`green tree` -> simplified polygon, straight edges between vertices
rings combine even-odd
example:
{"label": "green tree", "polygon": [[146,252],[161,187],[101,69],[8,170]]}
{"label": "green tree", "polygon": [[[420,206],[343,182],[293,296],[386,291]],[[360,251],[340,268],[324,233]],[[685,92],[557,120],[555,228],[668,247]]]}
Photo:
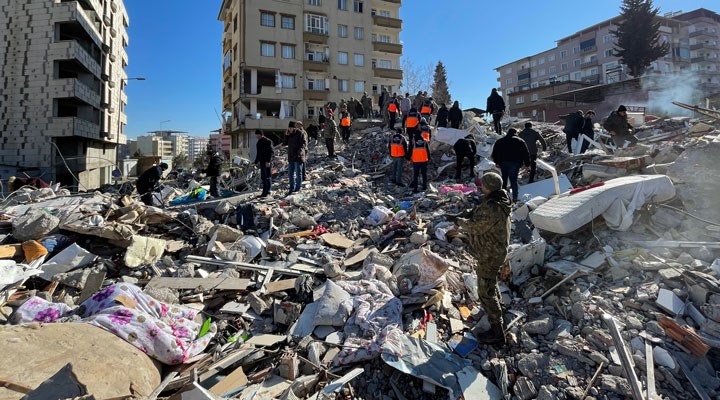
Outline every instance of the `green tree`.
{"label": "green tree", "polygon": [[447,75],[445,67],[441,61],[438,61],[434,73],[434,81],[432,87],[432,96],[434,100],[437,104],[443,104],[450,105],[451,99],[448,86],[447,79]]}
{"label": "green tree", "polygon": [[186,168],[190,167],[190,161],[191,161],[188,156],[184,153],[182,153],[173,157],[172,162],[173,168]]}
{"label": "green tree", "polygon": [[668,43],[660,43],[660,35],[659,31],[660,21],[658,17],[659,9],[654,7],[652,0],[624,0],[621,9],[621,22],[616,24],[617,29],[610,32],[618,38],[613,51],[615,56],[619,57],[622,63],[628,67],[632,76],[637,77],[641,76],[652,62],[668,53],[670,48]]}

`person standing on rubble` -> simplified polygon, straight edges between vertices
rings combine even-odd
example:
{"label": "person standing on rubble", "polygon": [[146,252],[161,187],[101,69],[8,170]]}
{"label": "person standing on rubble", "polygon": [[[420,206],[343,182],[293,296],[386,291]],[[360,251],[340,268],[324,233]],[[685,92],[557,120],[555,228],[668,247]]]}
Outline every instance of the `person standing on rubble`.
{"label": "person standing on rubble", "polygon": [[420,121],[419,128],[419,132],[421,136],[426,142],[430,142],[432,138],[432,130],[428,122],[425,118],[421,118]]}
{"label": "person standing on rubble", "polygon": [[341,99],[340,103],[339,104],[339,109],[340,113],[347,111],[347,107],[348,107],[346,102],[345,99]]}
{"label": "person standing on rubble", "polygon": [[323,135],[327,149],[329,158],[333,158],[336,157],[335,153],[334,144],[335,138],[339,136],[337,124],[334,119],[332,111],[328,109],[328,116],[323,131]]}
{"label": "person standing on rubble", "polygon": [[307,171],[308,169],[306,165],[307,158],[307,154],[309,154],[309,137],[308,132],[304,130],[303,123],[300,119],[294,123],[296,127],[304,137],[304,145],[305,157],[302,163],[302,175],[303,181],[307,180]]}
{"label": "person standing on rubble", "polygon": [[[585,113],[582,127],[580,133],[586,136],[590,139],[594,139],[595,132],[594,127],[594,121],[595,113],[592,109],[585,112]],[[587,139],[583,139],[580,151],[580,154],[584,154],[590,146],[590,143]]]}
{"label": "person standing on rubble", "polygon": [[271,185],[271,165],[274,154],[274,149],[272,141],[269,138],[265,137],[262,130],[256,128],[255,135],[257,140],[256,145],[256,154],[255,163],[260,169],[263,188],[260,197],[261,198],[267,197],[270,193]]}
{"label": "person standing on rubble", "polygon": [[350,97],[350,99],[348,103],[348,112],[353,120],[357,118],[357,106],[356,101],[354,97]]}
{"label": "person standing on rubble", "polygon": [[164,162],[156,166],[154,166],[143,172],[136,182],[136,188],[141,197],[142,202],[149,206],[153,206],[152,197],[152,193],[156,186],[162,178],[163,172],[169,168],[168,164]]}
{"label": "person standing on rubble", "polygon": [[288,140],[289,190],[287,195],[300,191],[303,180],[303,167],[306,157],[307,136],[302,128],[302,122],[297,120],[295,124],[296,128],[291,131],[288,129]]}
{"label": "person standing on rubble", "polygon": [[472,135],[468,135],[464,138],[457,140],[453,147],[456,154],[456,172],[455,179],[459,182],[461,178],[463,163],[466,157],[469,162],[470,175],[471,179],[475,176],[474,172],[474,168],[477,151],[476,145]]}
{"label": "person standing on rubble", "polygon": [[404,128],[407,115],[412,107],[412,101],[411,101],[409,93],[406,93],[404,98],[401,100],[400,105],[400,109],[402,116],[402,124],[401,124]]}
{"label": "person standing on rubble", "polygon": [[221,174],[222,158],[218,152],[210,152],[208,153],[210,160],[205,172],[210,179],[210,195],[215,198],[220,197],[218,189],[218,178]]}
{"label": "person standing on rubble", "polygon": [[397,99],[394,97],[388,101],[387,109],[388,115],[388,126],[387,124],[388,129],[394,129],[395,127],[397,114],[399,110],[399,105]]}
{"label": "person standing on rubble", "polygon": [[422,176],[422,191],[427,190],[427,171],[429,160],[430,151],[428,142],[423,138],[421,134],[417,134],[410,140],[409,152],[410,158],[413,163],[413,179],[411,185],[413,193],[418,193],[418,178]]}
{"label": "person standing on rubble", "polygon": [[428,98],[424,98],[423,103],[421,106],[420,111],[421,116],[426,119],[429,123],[431,122],[432,114],[434,110],[432,97]]}
{"label": "person standing on rubble", "polygon": [[368,120],[372,118],[372,98],[368,96],[367,92],[363,92],[363,96],[361,99],[361,103],[364,110],[364,115]]}
{"label": "person standing on rubble", "polygon": [[497,93],[497,89],[493,88],[490,95],[487,99],[486,108],[486,112],[492,116],[494,128],[497,134],[502,134],[502,130],[501,121],[504,115],[506,106],[503,98]]}
{"label": "person standing on rubble", "polygon": [[341,138],[343,142],[347,145],[349,141],[351,133],[351,125],[352,123],[350,115],[346,112],[341,112],[340,119]]}
{"label": "person standing on rubble", "polygon": [[416,108],[412,107],[411,108],[407,115],[405,119],[404,127],[409,138],[413,138],[418,131],[418,127],[420,122],[420,116]]}
{"label": "person standing on rubble", "polygon": [[393,162],[393,174],[392,181],[396,186],[404,187],[402,176],[404,164],[404,160],[408,151],[408,144],[404,135],[399,130],[392,130],[393,133],[389,140],[388,149]]}
{"label": "person standing on rubble", "polygon": [[413,107],[417,109],[418,111],[421,108],[425,98],[424,99],[423,92],[419,90],[417,94],[413,100]]}
{"label": "person standing on rubble", "polygon": [[438,110],[436,117],[436,127],[442,127],[446,128],[448,124],[448,121],[449,111],[445,104],[443,102]]}
{"label": "person standing on rubble", "polygon": [[460,129],[460,125],[463,119],[463,114],[459,106],[459,102],[455,101],[451,107],[448,112],[448,120],[449,118],[451,128],[456,129]]}
{"label": "person standing on rubble", "polygon": [[537,141],[541,143],[543,151],[547,151],[547,143],[540,133],[532,128],[532,122],[527,122],[523,131],[520,132],[518,136],[525,142],[529,153],[530,161],[530,170],[528,183],[533,183],[536,174],[538,153]]}
{"label": "person standing on rubble", "polygon": [[516,136],[517,130],[511,127],[504,137],[496,141],[493,147],[491,158],[500,169],[502,174],[502,188],[505,189],[509,179],[512,190],[513,202],[517,202],[518,198],[518,177],[521,166],[530,166],[530,159],[528,149],[526,144],[523,140]]}
{"label": "person standing on rubble", "polygon": [[481,189],[483,195],[480,202],[470,213],[469,219],[459,219],[459,223],[468,233],[469,250],[477,262],[476,272],[478,283],[478,294],[480,302],[487,316],[491,326],[489,332],[482,334],[477,324],[471,331],[480,342],[487,344],[499,344],[504,345],[506,341],[504,330],[503,315],[501,298],[498,286],[498,273],[506,262],[510,240],[511,224],[510,218],[512,205],[506,191],[502,188],[503,182],[502,178],[495,172],[488,172],[483,175]]}
{"label": "person standing on rubble", "polygon": [[572,139],[578,140],[583,124],[584,119],[582,110],[578,110],[577,112],[572,113],[559,117],[565,120],[565,125],[563,129],[564,134],[565,132],[568,151],[571,154],[573,154],[572,145]]}
{"label": "person standing on rubble", "polygon": [[617,111],[613,111],[608,117],[602,127],[608,131],[618,149],[623,148],[626,141],[630,142],[629,146],[634,146],[638,143],[638,139],[634,135],[634,129],[628,120],[627,109],[624,105],[620,105]]}

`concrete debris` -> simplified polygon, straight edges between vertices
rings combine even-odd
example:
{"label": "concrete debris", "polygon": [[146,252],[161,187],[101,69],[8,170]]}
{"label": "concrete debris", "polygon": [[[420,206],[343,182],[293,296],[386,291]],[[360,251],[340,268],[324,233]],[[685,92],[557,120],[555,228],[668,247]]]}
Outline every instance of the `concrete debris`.
{"label": "concrete debris", "polygon": [[[143,205],[127,181],[75,196],[63,190],[25,188],[0,203],[0,350],[13,359],[0,365],[0,396],[31,393],[70,362],[77,381],[96,397],[223,398],[443,399],[462,396],[466,399],[615,399],[636,396],[648,381],[659,398],[715,398],[720,396],[719,363],[713,348],[720,348],[720,212],[716,205],[720,172],[720,121],[661,117],[638,127],[639,146],[615,150],[601,130],[585,154],[568,154],[561,125],[533,122],[547,142],[534,184],[521,172],[519,201],[512,208],[511,245],[498,287],[504,312],[506,346],[482,344],[494,326],[480,303],[475,260],[468,251],[468,235],[455,219],[465,218],[483,196],[474,180],[455,180],[454,141],[472,134],[478,149],[477,174],[497,168],[488,158],[498,137],[473,111],[466,111],[462,130],[439,128],[431,141],[429,185],[422,194],[392,183],[386,131],[371,125],[356,132],[335,158],[327,158],[319,145],[308,149],[307,177],[301,190],[288,195],[286,148],[278,145],[273,166],[273,194],[258,199],[261,178],[246,159],[231,169],[223,183],[223,197],[200,201],[185,195],[208,182],[188,171],[163,181],[157,207]],[[89,304],[107,304],[106,314],[92,314],[123,327],[156,321],[164,328],[143,334],[86,323]],[[193,350],[168,359],[143,350],[154,333]],[[521,127],[525,120],[505,117],[503,127]],[[106,370],[104,358],[129,363]],[[55,329],[67,331],[61,340],[44,334]],[[25,320],[31,310],[35,320],[21,327],[8,326]],[[158,370],[154,362],[180,366]],[[116,294],[131,287],[136,296]],[[64,364],[46,364],[47,357]]]}

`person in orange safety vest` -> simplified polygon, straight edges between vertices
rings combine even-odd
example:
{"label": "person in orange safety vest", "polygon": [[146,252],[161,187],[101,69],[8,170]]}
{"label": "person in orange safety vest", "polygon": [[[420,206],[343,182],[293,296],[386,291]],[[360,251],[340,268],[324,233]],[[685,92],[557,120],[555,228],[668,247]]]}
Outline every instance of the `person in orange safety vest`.
{"label": "person in orange safety vest", "polygon": [[422,105],[420,109],[420,113],[422,117],[424,117],[430,124],[431,118],[431,116],[435,109],[436,108],[433,101],[432,97],[431,97],[424,99]]}
{"label": "person in orange safety vest", "polygon": [[388,126],[389,129],[394,129],[395,127],[396,120],[397,114],[399,110],[399,104],[396,97],[393,97],[393,98],[389,100],[387,107],[389,119]]}
{"label": "person in orange safety vest", "polygon": [[411,186],[413,190],[413,193],[418,193],[418,177],[422,175],[422,191],[427,190],[427,170],[430,153],[429,144],[418,132],[410,142],[409,152],[413,165],[413,178]]}
{"label": "person in orange safety vest", "polygon": [[424,139],[429,142],[430,141],[432,137],[432,133],[431,128],[425,118],[421,118],[419,129],[420,134],[423,138]]}
{"label": "person in orange safety vest", "polygon": [[348,111],[343,111],[345,112],[341,112],[340,119],[341,138],[346,145],[349,141],[351,131],[351,127],[352,123],[351,118]]}
{"label": "person in orange safety vest", "polygon": [[404,121],[404,127],[407,133],[410,138],[414,137],[415,133],[418,132],[418,128],[420,121],[420,115],[416,108],[411,107]]}
{"label": "person in orange safety vest", "polygon": [[405,158],[408,153],[408,144],[406,139],[402,132],[400,131],[391,130],[392,135],[390,138],[388,145],[388,149],[393,162],[393,171],[392,182],[398,186],[403,187],[402,176]]}

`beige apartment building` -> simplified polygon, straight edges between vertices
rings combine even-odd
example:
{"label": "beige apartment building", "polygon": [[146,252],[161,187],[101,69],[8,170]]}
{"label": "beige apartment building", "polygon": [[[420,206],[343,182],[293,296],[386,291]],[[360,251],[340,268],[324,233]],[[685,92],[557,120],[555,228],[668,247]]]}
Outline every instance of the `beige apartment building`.
{"label": "beige apartment building", "polygon": [[654,62],[643,77],[631,77],[612,51],[616,39],[611,32],[616,29],[615,23],[621,21],[619,16],[596,24],[557,41],[557,45],[552,49],[517,60],[497,68],[499,85],[511,115],[539,120],[557,121],[557,116],[579,108],[592,107],[602,116],[616,106],[609,99],[625,99],[645,105],[651,102],[649,98],[653,91],[662,89],[662,83],[681,74],[692,75],[697,81],[698,90],[707,95],[720,91],[720,62],[718,47],[720,27],[720,15],[704,8],[685,13],[669,13],[661,17],[660,40],[670,44],[670,53]]}
{"label": "beige apartment building", "polygon": [[259,129],[279,135],[286,129],[290,120],[302,119],[307,124],[315,120],[325,104],[353,97],[358,99],[366,92],[374,97],[375,105],[382,90],[396,91],[402,80],[400,61],[403,49],[400,39],[402,24],[399,14],[402,0],[223,0],[218,19],[224,23],[223,42],[223,110],[226,117],[224,133],[232,136],[232,154],[247,157],[254,156],[254,130]]}
{"label": "beige apartment building", "polygon": [[117,143],[126,143],[123,128],[126,121],[124,109],[127,99],[123,92],[126,75],[129,19],[122,0],[0,0],[0,125],[0,179],[5,180],[12,175],[39,177],[47,181],[59,182],[74,189],[94,189],[110,181],[115,162]]}

